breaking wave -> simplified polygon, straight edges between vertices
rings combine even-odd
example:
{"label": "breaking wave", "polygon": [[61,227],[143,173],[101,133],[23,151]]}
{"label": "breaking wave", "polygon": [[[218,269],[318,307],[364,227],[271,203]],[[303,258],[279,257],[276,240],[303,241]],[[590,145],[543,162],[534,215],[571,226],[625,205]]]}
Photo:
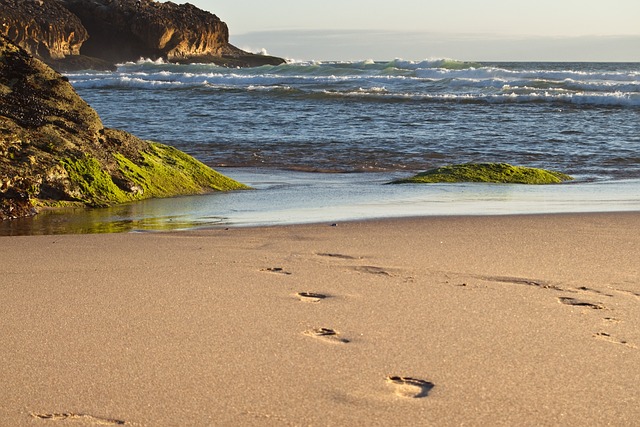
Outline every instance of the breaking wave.
{"label": "breaking wave", "polygon": [[435,59],[420,61],[406,61],[398,59],[387,62],[364,61],[354,62],[299,62],[274,66],[240,69],[229,69],[210,64],[194,64],[182,65],[142,59],[136,62],[120,64],[117,71],[104,73],[92,72],[69,74],[70,82],[79,89],[123,89],[230,91],[245,91],[277,96],[349,98],[360,97],[368,101],[385,101],[512,103],[546,102],[601,106],[640,107],[640,72],[637,67],[630,66],[623,70],[593,67],[574,67],[564,64],[483,64],[444,59]]}
{"label": "breaking wave", "polygon": [[271,167],[290,169],[334,171],[417,170],[433,164],[499,160],[567,171],[590,179],[639,178],[640,168],[632,159],[638,159],[640,98],[640,64],[550,63],[474,63],[438,58],[419,61],[296,62],[282,65],[232,70],[207,63],[182,65],[148,60],[120,64],[115,72],[80,72],[67,75],[70,81],[101,116],[106,126],[125,129],[143,138],[171,144],[214,166]]}

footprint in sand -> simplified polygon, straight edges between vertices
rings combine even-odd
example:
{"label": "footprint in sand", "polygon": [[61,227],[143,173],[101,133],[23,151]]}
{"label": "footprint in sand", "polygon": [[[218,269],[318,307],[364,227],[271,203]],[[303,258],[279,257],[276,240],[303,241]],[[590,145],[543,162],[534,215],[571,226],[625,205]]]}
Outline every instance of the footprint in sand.
{"label": "footprint in sand", "polygon": [[625,340],[621,340],[605,332],[600,332],[593,335],[595,338],[609,342],[617,344],[619,344],[632,348],[636,348],[636,347]]}
{"label": "footprint in sand", "polygon": [[351,342],[347,339],[340,337],[338,332],[332,329],[328,328],[314,328],[304,332],[304,335],[320,339],[324,341],[336,344],[343,344]]}
{"label": "footprint in sand", "polygon": [[393,275],[386,269],[381,267],[373,266],[357,266],[352,268],[358,272],[364,273],[391,277]]}
{"label": "footprint in sand", "polygon": [[587,308],[600,310],[606,307],[600,303],[595,303],[584,301],[569,297],[560,297],[558,299],[560,303],[567,305]]}
{"label": "footprint in sand", "polygon": [[577,290],[575,291],[580,292],[591,293],[608,297],[613,297],[613,295],[606,293],[596,289],[585,287],[587,286],[581,286],[575,289]]}
{"label": "footprint in sand", "polygon": [[31,416],[38,419],[47,420],[57,421],[72,420],[83,421],[98,425],[127,425],[128,423],[122,420],[99,417],[94,416],[87,414],[65,413],[46,413],[40,414],[32,413]]}
{"label": "footprint in sand", "polygon": [[640,293],[635,292],[627,290],[621,289],[614,289],[614,291],[631,296],[636,297],[634,298],[640,299]]}
{"label": "footprint in sand", "polygon": [[429,392],[433,389],[435,385],[429,381],[408,377],[392,376],[388,376],[386,380],[395,387],[395,393],[401,397],[412,398],[420,398],[428,396]]}
{"label": "footprint in sand", "polygon": [[304,302],[317,303],[324,299],[328,298],[328,295],[320,294],[321,293],[305,292],[300,292],[296,294],[300,301]]}
{"label": "footprint in sand", "polygon": [[293,274],[289,272],[280,267],[272,267],[268,268],[264,268],[259,271],[274,273],[286,275],[290,275]]}
{"label": "footprint in sand", "polygon": [[348,260],[352,260],[361,259],[361,257],[356,257],[349,255],[337,253],[317,253],[318,256],[334,258]]}
{"label": "footprint in sand", "polygon": [[560,287],[543,281],[526,278],[517,277],[495,276],[476,276],[482,280],[494,281],[502,283],[511,284],[523,285],[535,287],[542,289],[547,289],[559,291],[564,291],[566,290]]}

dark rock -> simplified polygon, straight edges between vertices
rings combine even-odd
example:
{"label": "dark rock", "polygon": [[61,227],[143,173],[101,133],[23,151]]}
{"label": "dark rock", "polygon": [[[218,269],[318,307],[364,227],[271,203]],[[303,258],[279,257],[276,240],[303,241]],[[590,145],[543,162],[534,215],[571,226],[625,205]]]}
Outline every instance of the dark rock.
{"label": "dark rock", "polygon": [[265,65],[269,65],[276,66],[285,63],[283,59],[273,56],[248,53],[239,49],[233,50],[231,45],[228,46],[226,54],[222,56],[206,55],[189,57],[181,59],[177,59],[171,62],[183,64],[192,63],[212,63],[221,66],[231,68],[236,68],[257,67]]}
{"label": "dark rock", "polygon": [[229,32],[226,24],[215,15],[189,4],[178,5],[171,2],[162,3],[151,0],[0,0],[0,33],[16,43],[32,55],[42,60],[59,71],[70,71],[82,69],[113,70],[116,63],[135,61],[142,57],[154,59],[162,58],[168,61],[184,63],[193,62],[211,63],[231,67],[245,67],[265,65],[278,65],[284,63],[283,59],[271,56],[254,54],[240,50],[229,43]]}
{"label": "dark rock", "polygon": [[80,54],[81,46],[90,36],[78,17],[60,4],[58,0],[0,0],[0,33],[24,49],[30,54],[40,59],[58,71],[72,71],[82,69],[109,70],[116,70],[115,66],[107,61]]}
{"label": "dark rock", "polygon": [[191,56],[210,55],[220,56],[228,41],[228,26],[216,16],[189,4],[179,5],[172,3],[161,3],[150,0],[60,0],[71,12],[78,16],[92,36],[83,46],[83,54],[99,57],[112,62],[121,62],[140,59],[140,56],[154,59],[165,58],[170,61]]}
{"label": "dark rock", "polygon": [[0,35],[0,219],[14,218],[33,214],[35,207],[68,205],[101,206],[153,197],[164,197],[182,194],[193,194],[211,190],[239,189],[247,187],[221,175],[176,149],[140,139],[123,131],[104,128],[98,115],[74,90],[66,78]]}
{"label": "dark rock", "polygon": [[59,72],[71,72],[80,70],[117,71],[117,66],[110,62],[99,58],[82,55],[74,55],[60,59],[45,61],[46,63]]}
{"label": "dark rock", "polygon": [[161,3],[151,0],[59,0],[63,5],[80,18],[91,36],[82,47],[83,54],[104,59],[113,63],[137,60],[142,57],[154,59],[162,58],[171,62],[210,62],[230,66],[248,66],[280,64],[286,62],[280,58],[253,54],[240,50],[229,43],[229,33],[227,25],[215,15],[187,3],[179,5],[171,2]]}
{"label": "dark rock", "polygon": [[78,17],[72,13],[55,0],[0,0],[0,33],[10,39],[33,55],[46,61],[62,59],[71,55],[78,55],[83,42],[89,38],[88,33]]}

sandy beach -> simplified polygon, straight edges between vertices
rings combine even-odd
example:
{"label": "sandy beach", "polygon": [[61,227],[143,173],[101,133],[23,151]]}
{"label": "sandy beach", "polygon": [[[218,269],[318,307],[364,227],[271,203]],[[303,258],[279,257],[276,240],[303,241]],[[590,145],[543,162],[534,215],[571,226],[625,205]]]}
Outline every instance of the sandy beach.
{"label": "sandy beach", "polygon": [[2,345],[0,349],[0,426],[128,425],[142,426],[295,425],[635,425],[640,415],[640,213],[445,217],[164,233],[0,237],[0,318]]}

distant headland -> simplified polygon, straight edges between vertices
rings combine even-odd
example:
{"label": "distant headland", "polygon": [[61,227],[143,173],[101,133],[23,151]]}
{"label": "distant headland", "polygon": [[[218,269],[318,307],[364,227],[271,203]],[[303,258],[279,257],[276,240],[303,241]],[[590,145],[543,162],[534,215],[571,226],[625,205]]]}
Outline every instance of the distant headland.
{"label": "distant headland", "polygon": [[229,31],[227,25],[215,15],[189,4],[162,3],[152,0],[0,0],[0,33],[33,55],[59,71],[70,71],[82,69],[115,70],[115,64],[145,58],[183,63],[199,62],[231,67],[251,67],[265,65],[277,65],[287,62],[282,58],[245,52],[229,43]]}

